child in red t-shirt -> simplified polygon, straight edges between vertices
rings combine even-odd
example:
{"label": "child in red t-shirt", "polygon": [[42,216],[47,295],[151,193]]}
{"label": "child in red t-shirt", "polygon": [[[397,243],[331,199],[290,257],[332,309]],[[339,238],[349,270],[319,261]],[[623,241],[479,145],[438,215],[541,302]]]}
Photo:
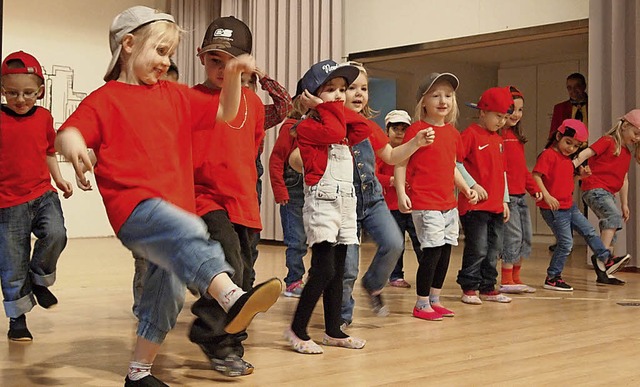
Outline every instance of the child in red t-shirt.
{"label": "child in red t-shirt", "polygon": [[[47,289],[55,282],[57,261],[67,242],[66,232],[61,205],[56,191],[51,184],[51,177],[67,199],[73,192],[72,185],[62,177],[55,154],[53,118],[48,110],[35,105],[36,100],[44,96],[44,77],[42,68],[36,58],[26,52],[20,51],[9,54],[1,64],[2,94],[8,103],[2,105],[0,115],[0,277],[4,299],[3,305],[9,321],[8,339],[15,341],[31,341],[33,338],[26,324],[26,314],[37,303],[44,308],[49,308],[57,304],[57,298]],[[30,237],[33,232],[37,239],[31,255]]]}
{"label": "child in red t-shirt", "polygon": [[285,330],[285,337],[296,352],[308,354],[319,354],[324,350],[309,337],[307,329],[313,310],[319,299],[323,295],[325,326],[324,345],[360,349],[364,347],[365,340],[346,335],[340,328],[341,320],[340,311],[347,244],[358,244],[356,233],[356,199],[353,186],[352,157],[349,145],[360,142],[369,135],[370,129],[364,118],[344,107],[346,87],[358,77],[358,69],[353,66],[340,66],[330,59],[315,64],[306,72],[300,83],[300,102],[310,109],[306,117],[295,128],[304,170],[304,198],[303,219],[307,242],[312,248],[311,267],[290,327]]}
{"label": "child in red t-shirt", "polygon": [[514,86],[507,86],[514,102],[513,112],[507,119],[506,125],[500,130],[504,145],[504,153],[509,199],[510,219],[504,226],[504,240],[501,255],[502,262],[500,291],[504,293],[534,293],[536,289],[523,283],[520,274],[523,258],[527,258],[531,255],[532,232],[530,213],[525,197],[527,192],[538,200],[542,200],[542,195],[530,172],[527,167],[524,149],[524,144],[528,141],[523,132],[521,125],[524,103],[524,98],[521,92]]}
{"label": "child in red t-shirt", "polygon": [[[595,260],[602,263],[602,271],[608,275],[613,274],[625,265],[630,259],[629,254],[615,258],[602,242],[589,222],[579,210],[573,201],[574,177],[574,165],[571,158],[588,139],[588,132],[586,127],[581,121],[573,119],[566,119],[556,131],[543,151],[539,156],[533,171],[533,176],[543,195],[543,200],[537,203],[543,218],[554,234],[557,240],[557,246],[553,253],[544,284],[544,289],[559,291],[572,291],[573,289],[561,276],[566,260],[570,253],[573,246],[573,234],[574,230],[582,236],[594,253]],[[580,174],[585,175],[583,167]],[[596,262],[596,271],[600,267]]]}
{"label": "child in red t-shirt", "polygon": [[[441,305],[440,295],[448,269],[452,246],[458,245],[458,218],[457,203],[454,190],[456,185],[470,201],[475,203],[478,195],[469,188],[456,167],[456,161],[462,153],[462,137],[453,125],[458,115],[458,107],[455,92],[459,84],[457,77],[449,73],[431,73],[419,86],[417,96],[416,116],[419,120],[408,128],[403,140],[406,143],[416,136],[420,130],[431,128],[436,133],[433,143],[416,151],[409,159],[396,165],[394,176],[398,199],[398,207],[401,212],[406,213],[410,212],[420,244],[421,253],[416,278],[417,301],[413,310],[413,316],[421,319],[433,321],[442,320],[443,316],[454,317],[454,312]],[[412,187],[407,196],[406,185]]]}
{"label": "child in red t-shirt", "polygon": [[[418,261],[420,261],[421,252],[420,245],[412,218],[410,213],[399,212],[397,194],[394,184],[394,165],[388,164],[378,156],[376,156],[376,175],[382,187],[382,193],[386,203],[400,230],[402,235],[408,234],[413,246],[414,252]],[[401,145],[407,129],[411,124],[411,117],[405,110],[393,110],[385,116],[385,126],[388,137],[390,146],[394,148]],[[403,268],[403,260],[405,248],[401,254],[389,279],[389,285],[393,287],[406,288],[412,287],[405,279]]]}
{"label": "child in red t-shirt", "polygon": [[[604,245],[613,252],[614,248],[615,235],[629,219],[630,212],[628,204],[628,171],[632,155],[628,147],[634,147],[636,161],[640,163],[640,109],[634,109],[626,114],[602,137],[579,154],[574,161],[574,165],[581,165],[587,158],[590,175],[583,179],[581,187],[583,192],[582,198],[599,219],[600,236]],[[620,285],[625,282],[612,276],[607,276],[592,257],[598,283]],[[615,193],[619,193],[621,209],[616,206]]]}
{"label": "child in red t-shirt", "polygon": [[[478,123],[470,125],[461,135],[463,145],[461,159],[465,168],[477,183],[486,190],[487,199],[474,204],[463,198],[458,198],[458,207],[465,238],[465,244],[461,269],[458,273],[457,282],[463,290],[462,302],[470,304],[482,304],[482,300],[504,303],[511,302],[511,298],[504,295],[495,289],[498,274],[496,269],[497,259],[503,244],[503,223],[509,220],[508,193],[505,182],[506,178],[504,162],[502,137],[498,134],[498,130],[503,127],[514,103],[511,94],[504,88],[494,87],[485,91],[477,104],[469,105],[480,110]],[[481,298],[477,295],[479,289]]]}
{"label": "child in red t-shirt", "polygon": [[[253,58],[240,56],[226,64],[224,75],[225,91],[218,97],[195,91],[186,86],[160,79],[171,65],[169,59],[177,47],[181,31],[172,16],[144,6],[134,6],[117,15],[110,28],[110,42],[112,57],[105,79],[107,83],[84,99],[58,132],[55,146],[74,166],[81,188],[86,189],[89,185],[84,175],[86,170],[93,171],[94,161],[96,178],[110,222],[117,236],[126,247],[147,259],[149,264],[141,300],[137,310],[139,321],[135,351],[125,381],[126,385],[164,385],[149,372],[167,332],[174,326],[184,300],[186,283],[216,299],[226,312],[225,329],[230,335],[244,331],[257,313],[267,310],[277,299],[281,290],[280,280],[272,279],[246,293],[232,282],[233,268],[226,262],[219,243],[209,239],[205,224],[195,214],[192,150],[192,131],[211,130],[218,119],[235,123],[241,97],[240,78],[242,72],[253,71]],[[87,153],[87,145],[94,150],[96,159],[92,161]]]}

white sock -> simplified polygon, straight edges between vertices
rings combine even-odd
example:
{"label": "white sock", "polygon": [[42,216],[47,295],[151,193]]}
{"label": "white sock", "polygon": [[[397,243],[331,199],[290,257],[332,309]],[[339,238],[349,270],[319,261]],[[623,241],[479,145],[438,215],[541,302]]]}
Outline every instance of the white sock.
{"label": "white sock", "polygon": [[128,375],[130,380],[135,381],[139,380],[151,374],[150,370],[152,365],[151,363],[142,363],[134,361],[130,361],[129,370]]}
{"label": "white sock", "polygon": [[227,313],[229,310],[242,295],[246,293],[241,288],[236,285],[233,285],[226,288],[221,292],[217,295],[216,299],[220,305]]}

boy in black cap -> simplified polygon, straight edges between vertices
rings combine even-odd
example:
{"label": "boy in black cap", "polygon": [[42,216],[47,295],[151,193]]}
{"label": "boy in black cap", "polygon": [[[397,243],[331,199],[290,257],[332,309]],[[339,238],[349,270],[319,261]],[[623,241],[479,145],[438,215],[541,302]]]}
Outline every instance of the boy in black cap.
{"label": "boy in black cap", "polygon": [[[211,239],[221,242],[227,262],[236,270],[232,280],[243,289],[251,289],[254,277],[251,250],[251,237],[254,232],[261,229],[260,213],[256,188],[257,174],[255,163],[260,143],[264,136],[264,106],[258,95],[243,86],[238,114],[234,120],[216,123],[214,130],[193,132],[193,144],[195,193],[197,214],[205,221]],[[193,304],[192,311],[197,317],[192,325],[189,336],[191,341],[198,344],[210,361],[214,369],[228,376],[237,376],[251,374],[255,368],[243,360],[244,350],[241,342],[247,338],[247,332],[228,334],[224,331],[224,311],[216,305],[216,301],[202,297]],[[231,16],[216,19],[209,26],[197,54],[205,69],[207,80],[193,88],[204,93],[216,95],[223,92],[224,70],[228,61],[239,55],[250,55],[252,46],[251,32],[243,22]]]}

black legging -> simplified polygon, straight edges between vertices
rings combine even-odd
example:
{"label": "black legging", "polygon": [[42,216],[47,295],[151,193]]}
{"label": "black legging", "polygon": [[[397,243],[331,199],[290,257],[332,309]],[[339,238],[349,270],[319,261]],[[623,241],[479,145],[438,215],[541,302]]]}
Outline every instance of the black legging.
{"label": "black legging", "polygon": [[443,285],[448,269],[452,247],[449,243],[444,245],[436,247],[422,249],[422,254],[420,258],[416,276],[416,281],[417,295],[421,297],[428,297],[430,292],[430,288],[441,289]]}
{"label": "black legging", "polygon": [[326,334],[335,338],[344,338],[349,337],[340,330],[341,318],[340,314],[342,298],[344,270],[347,246],[342,244],[333,246],[329,241],[315,244],[311,247],[312,253],[311,264],[307,281],[303,289],[292,323],[291,328],[298,338],[305,340],[310,339],[307,333],[307,327],[314,309],[321,295],[323,295],[323,302]]}

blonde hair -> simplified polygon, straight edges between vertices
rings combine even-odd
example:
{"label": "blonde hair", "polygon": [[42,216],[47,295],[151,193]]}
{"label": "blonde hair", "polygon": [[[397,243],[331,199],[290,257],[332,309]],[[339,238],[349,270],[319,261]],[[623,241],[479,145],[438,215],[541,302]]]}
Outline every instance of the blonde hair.
{"label": "blonde hair", "polygon": [[[620,155],[623,144],[622,137],[622,133],[621,133],[624,128],[628,128],[632,129],[635,127],[630,123],[624,119],[620,119],[605,135],[609,135],[613,138],[615,145],[615,149],[613,155],[617,157]],[[635,153],[636,162],[640,163],[640,143],[634,143]]]}
{"label": "blonde hair", "polygon": [[[418,102],[415,108],[414,113],[414,121],[424,121],[427,116],[426,110],[423,106],[423,102],[425,97],[429,92],[432,88],[439,84],[444,83],[451,85],[445,80],[438,80],[424,93]],[[457,101],[455,89],[453,92],[451,109],[445,118],[445,123],[455,126],[457,119],[459,115],[459,109]]]}
{"label": "blonde hair", "polygon": [[[120,69],[126,73],[126,83],[139,83],[133,70],[134,62],[139,58],[148,62],[150,59],[145,57],[149,55],[148,48],[152,46],[155,48],[162,44],[168,44],[169,52],[173,52],[179,43],[181,34],[184,32],[177,24],[167,21],[156,21],[138,28],[132,32],[134,39],[134,43],[131,54],[129,56],[122,50],[119,60]],[[116,73],[116,79],[120,76]]]}
{"label": "blonde hair", "polygon": [[307,110],[305,106],[303,106],[300,96],[297,96],[292,99],[293,104],[293,108],[286,117],[296,119],[298,120],[301,119],[304,114],[306,114]]}
{"label": "blonde hair", "polygon": [[[367,99],[367,102],[362,109],[360,113],[363,116],[368,119],[374,118],[379,115],[380,112],[371,108]],[[363,64],[359,62],[353,61],[348,61],[343,64],[353,66],[359,69],[360,74],[364,75],[367,80],[367,86],[368,84],[368,79],[369,79],[367,70],[365,69]]]}

